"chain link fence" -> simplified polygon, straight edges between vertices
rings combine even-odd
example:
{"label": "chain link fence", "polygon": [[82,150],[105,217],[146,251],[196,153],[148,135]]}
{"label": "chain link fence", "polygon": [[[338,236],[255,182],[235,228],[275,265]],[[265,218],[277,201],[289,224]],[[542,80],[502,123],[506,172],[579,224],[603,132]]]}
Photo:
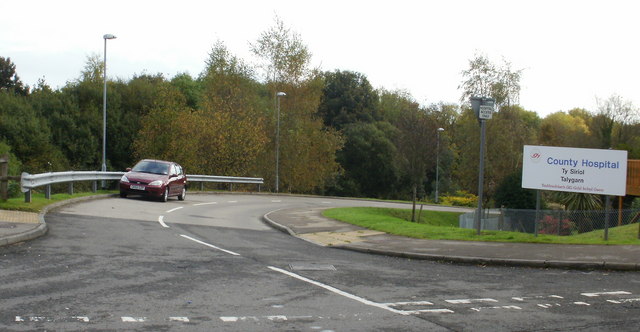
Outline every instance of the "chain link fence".
{"label": "chain link fence", "polygon": [[[580,211],[546,210],[502,209],[484,210],[481,220],[483,230],[497,230],[521,232],[535,234],[543,234],[567,236],[603,229],[608,221],[609,228],[640,222],[640,209],[626,209],[622,210],[612,209],[608,212],[604,210]],[[461,215],[459,221],[460,228],[474,229],[475,211]]]}

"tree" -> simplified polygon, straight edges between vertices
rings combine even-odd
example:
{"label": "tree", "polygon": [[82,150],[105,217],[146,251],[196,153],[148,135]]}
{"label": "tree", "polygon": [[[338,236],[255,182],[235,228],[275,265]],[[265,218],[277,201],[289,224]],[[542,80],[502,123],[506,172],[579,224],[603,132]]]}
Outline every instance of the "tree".
{"label": "tree", "polygon": [[28,91],[28,86],[26,89],[16,73],[16,67],[14,63],[12,63],[10,58],[0,57],[0,91],[8,91],[25,96],[27,95]]}
{"label": "tree", "polygon": [[520,169],[503,178],[502,182],[497,187],[495,195],[495,207],[503,207],[513,209],[536,209],[536,198],[535,191],[533,190],[522,188],[522,170]]}
{"label": "tree", "polygon": [[339,130],[349,124],[361,121],[370,123],[381,119],[378,113],[378,96],[365,76],[359,73],[347,71],[337,71],[324,73],[324,86],[321,101],[319,107],[318,112],[323,119],[325,126],[330,126]]}
{"label": "tree", "polygon": [[511,63],[503,59],[503,66],[497,66],[490,61],[486,56],[476,54],[474,58],[469,61],[469,68],[462,72],[463,80],[457,88],[462,89],[461,103],[468,104],[470,97],[476,96],[483,97],[493,97],[496,101],[496,106],[509,106],[518,104],[519,100],[520,86],[520,81],[523,69],[515,70],[511,69]]}
{"label": "tree", "polygon": [[386,198],[396,184],[400,173],[396,160],[397,149],[393,142],[398,134],[398,130],[388,122],[369,123],[357,122],[348,126],[344,130],[344,135],[348,138],[343,149],[338,152],[338,160],[344,169],[344,173],[338,180],[336,187],[332,189],[335,194],[346,196],[352,196]]}
{"label": "tree", "polygon": [[629,101],[627,101],[615,94],[604,100],[597,98],[598,109],[592,123],[595,132],[598,136],[600,140],[600,148],[606,149],[615,147],[620,144],[623,144],[630,139],[628,132],[628,127],[640,119],[640,111]]}
{"label": "tree", "polygon": [[[324,127],[317,113],[323,87],[322,78],[317,71],[310,69],[311,54],[299,35],[286,28],[281,20],[276,18],[275,25],[261,35],[259,39],[251,45],[253,53],[262,61],[261,65],[266,83],[268,100],[273,100],[273,107],[268,115],[273,119],[267,129],[267,137],[273,138],[268,150],[259,158],[262,162],[261,170],[275,169],[275,131],[276,123],[280,122],[280,170],[282,187],[292,191],[307,191],[318,188],[325,183],[319,179],[327,180],[336,175],[336,171],[339,167],[335,159],[335,152],[341,148],[342,142],[339,134],[333,129]],[[275,110],[276,92],[285,91],[288,96],[281,98],[281,107],[280,118],[277,120]],[[317,155],[312,149],[320,146],[328,152]],[[268,179],[273,172],[267,172],[265,178],[270,183],[275,183],[274,179]],[[315,165],[311,169],[308,165]],[[322,159],[313,159],[322,156]]]}
{"label": "tree", "polygon": [[550,146],[557,146],[585,148],[592,148],[594,143],[592,137],[591,131],[585,118],[579,116],[575,116],[570,113],[561,112],[557,112],[548,115],[541,121],[539,139],[540,137],[540,144]]}
{"label": "tree", "polygon": [[265,81],[274,83],[299,84],[309,77],[310,71],[308,67],[311,58],[311,54],[299,35],[286,27],[281,19],[276,17],[274,26],[262,33],[260,37],[256,42],[251,44],[251,51],[262,60],[260,66],[264,71]]}

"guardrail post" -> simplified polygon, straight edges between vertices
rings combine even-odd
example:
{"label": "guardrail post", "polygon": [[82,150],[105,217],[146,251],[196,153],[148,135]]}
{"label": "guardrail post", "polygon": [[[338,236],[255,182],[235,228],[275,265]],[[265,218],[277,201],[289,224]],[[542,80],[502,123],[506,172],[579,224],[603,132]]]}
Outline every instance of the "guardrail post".
{"label": "guardrail post", "polygon": [[68,189],[68,193],[69,195],[73,195],[74,190],[73,186],[73,182],[69,182]]}
{"label": "guardrail post", "polygon": [[257,186],[258,188],[258,192],[261,192],[261,186],[259,183]]}
{"label": "guardrail post", "polygon": [[45,191],[45,198],[47,199],[51,199],[51,185],[47,185]]}
{"label": "guardrail post", "polygon": [[95,193],[97,192],[97,181],[93,181],[92,184],[92,192]]}
{"label": "guardrail post", "polygon": [[233,191],[233,185],[231,182],[229,185],[229,191]]}
{"label": "guardrail post", "polygon": [[204,182],[200,182],[200,191],[204,191]]}
{"label": "guardrail post", "polygon": [[7,154],[0,156],[0,199],[6,201],[8,198],[8,165],[9,159]]}
{"label": "guardrail post", "polygon": [[25,193],[25,203],[31,203],[32,197],[32,192],[30,189],[26,192]]}

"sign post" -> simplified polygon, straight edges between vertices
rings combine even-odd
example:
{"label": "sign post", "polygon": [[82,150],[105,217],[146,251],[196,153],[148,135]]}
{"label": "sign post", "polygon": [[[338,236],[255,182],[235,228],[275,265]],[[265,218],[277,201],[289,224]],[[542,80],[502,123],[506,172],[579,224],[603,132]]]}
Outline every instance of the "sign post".
{"label": "sign post", "polygon": [[478,206],[475,218],[475,227],[477,231],[477,235],[481,235],[481,218],[482,210],[484,167],[484,151],[486,131],[485,126],[485,121],[492,118],[492,116],[495,104],[495,99],[484,97],[471,97],[470,99],[473,110],[477,117],[480,124],[481,130],[480,154],[478,183]]}

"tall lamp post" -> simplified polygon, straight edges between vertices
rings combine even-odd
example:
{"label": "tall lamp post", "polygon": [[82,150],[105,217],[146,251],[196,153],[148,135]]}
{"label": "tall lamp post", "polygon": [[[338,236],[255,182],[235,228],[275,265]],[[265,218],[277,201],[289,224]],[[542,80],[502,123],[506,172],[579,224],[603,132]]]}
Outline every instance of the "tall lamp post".
{"label": "tall lamp post", "polygon": [[280,125],[280,97],[286,96],[286,92],[277,92],[276,95],[277,108],[277,112],[276,117],[277,117],[276,136],[276,163],[275,186],[275,190],[277,194],[279,191],[279,147]]}
{"label": "tall lamp post", "polygon": [[439,149],[440,136],[440,132],[444,132],[444,128],[438,128],[437,131],[437,158],[436,173],[436,177],[435,198],[436,205],[439,201],[439,190],[438,192],[439,186],[439,153],[440,147]]}
{"label": "tall lamp post", "polygon": [[[103,35],[104,43],[104,60],[103,64],[104,76],[103,101],[103,136],[102,159],[102,165],[101,170],[106,173],[106,126],[107,116],[106,112],[107,102],[107,71],[106,60],[107,40],[116,38],[116,35],[108,34]],[[105,189],[105,182],[103,179],[102,184],[102,188]]]}

